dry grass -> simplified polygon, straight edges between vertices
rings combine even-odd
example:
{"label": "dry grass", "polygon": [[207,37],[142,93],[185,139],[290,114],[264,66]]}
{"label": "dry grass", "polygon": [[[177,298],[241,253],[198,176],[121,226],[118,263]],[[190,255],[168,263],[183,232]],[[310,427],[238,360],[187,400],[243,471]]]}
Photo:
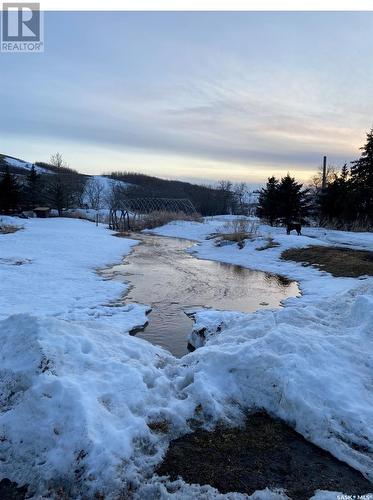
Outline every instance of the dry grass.
{"label": "dry grass", "polygon": [[355,250],[347,248],[336,247],[310,246],[311,247],[296,249],[290,249],[283,252],[281,257],[286,260],[291,260],[303,263],[304,266],[313,265],[320,269],[328,272],[337,277],[357,277],[365,275],[373,276],[373,252],[360,250]]}
{"label": "dry grass", "polygon": [[246,234],[252,237],[257,236],[258,232],[258,228],[259,226],[257,221],[249,220],[245,218],[237,218],[226,222],[223,226],[221,232],[225,234]]}
{"label": "dry grass", "polygon": [[152,229],[166,224],[173,221],[179,220],[186,221],[190,221],[203,222],[201,215],[197,213],[190,214],[186,214],[182,212],[153,211],[140,217],[131,217],[130,222],[131,230],[136,232],[145,229]]}
{"label": "dry grass", "polygon": [[338,219],[326,219],[320,221],[320,226],[331,229],[335,229],[339,230],[355,232],[373,232],[373,223],[370,219],[352,221],[348,222],[342,221]]}
{"label": "dry grass", "polygon": [[11,234],[16,232],[22,229],[22,227],[8,224],[2,224],[0,220],[0,234]]}
{"label": "dry grass", "polygon": [[266,238],[267,243],[260,247],[256,248],[257,251],[263,251],[271,248],[275,248],[281,245],[277,242],[271,237],[267,237],[269,238]]}
{"label": "dry grass", "polygon": [[67,211],[63,212],[63,216],[67,218],[78,219],[93,221],[92,217],[91,217],[83,210],[73,210],[75,211],[69,210],[71,211]]}
{"label": "dry grass", "polygon": [[225,244],[230,242],[238,244],[239,248],[243,248],[245,239],[252,239],[257,236],[258,232],[258,222],[249,220],[237,218],[233,220],[226,222],[219,233],[213,235],[213,237],[217,237],[216,242],[216,246],[221,246]]}
{"label": "dry grass", "polygon": [[240,242],[250,237],[248,233],[242,232],[236,232],[234,233],[219,233],[220,239],[225,241],[236,242]]}
{"label": "dry grass", "polygon": [[199,429],[171,442],[163,461],[156,471],[159,476],[169,475],[172,481],[181,476],[187,483],[208,484],[218,489],[221,493],[238,492],[250,495],[257,490],[262,490],[269,486],[284,489],[290,498],[300,500],[307,500],[318,490],[344,491],[353,498],[371,491],[371,483],[355,470],[309,442],[282,421],[276,420],[262,412],[249,415],[243,427],[231,428],[218,426],[211,432]]}
{"label": "dry grass", "polygon": [[148,423],[148,427],[154,432],[157,433],[166,434],[170,432],[171,426],[169,421],[165,420],[159,420],[157,421],[153,421]]}

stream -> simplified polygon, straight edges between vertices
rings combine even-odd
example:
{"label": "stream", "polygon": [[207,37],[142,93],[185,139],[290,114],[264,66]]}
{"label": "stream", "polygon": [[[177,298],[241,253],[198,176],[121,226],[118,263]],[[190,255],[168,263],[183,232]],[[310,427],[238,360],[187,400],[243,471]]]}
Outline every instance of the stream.
{"label": "stream", "polygon": [[152,309],[148,316],[148,323],[143,330],[136,332],[136,335],[168,350],[178,358],[188,353],[187,338],[193,327],[193,321],[186,313],[197,308],[207,308],[237,311],[247,313],[263,308],[280,307],[283,299],[300,295],[297,283],[280,276],[248,269],[241,266],[200,259],[185,251],[196,243],[194,241],[146,234],[138,234],[130,236],[141,241],[125,259],[121,264],[112,267],[104,272],[106,276],[121,280],[131,286],[123,298],[124,303],[136,302],[149,305]]}

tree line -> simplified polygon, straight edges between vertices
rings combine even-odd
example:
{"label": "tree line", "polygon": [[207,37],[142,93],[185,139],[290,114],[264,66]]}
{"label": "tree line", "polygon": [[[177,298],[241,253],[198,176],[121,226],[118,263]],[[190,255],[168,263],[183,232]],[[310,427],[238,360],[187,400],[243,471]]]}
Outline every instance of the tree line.
{"label": "tree line", "polygon": [[108,174],[113,179],[131,184],[126,189],[125,196],[129,198],[187,198],[192,202],[197,212],[204,216],[208,216],[233,213],[243,214],[247,212],[246,195],[248,191],[247,185],[244,182],[235,184],[228,180],[221,180],[215,185],[199,185],[183,181],[164,179],[139,173],[122,171],[118,171]]}
{"label": "tree line", "polygon": [[346,163],[342,168],[340,172],[334,172],[325,189],[318,192],[318,201],[321,220],[325,223],[330,223],[338,227],[372,227],[373,223],[373,128],[367,135],[365,144],[360,148],[362,152],[359,159],[353,162],[349,167]]}
{"label": "tree line", "polygon": [[38,206],[47,206],[57,210],[60,216],[64,209],[77,208],[91,208],[97,210],[104,208],[119,209],[127,198],[187,198],[192,202],[197,212],[205,216],[234,213],[241,214],[247,213],[246,197],[248,189],[245,183],[234,184],[229,181],[222,180],[215,185],[199,185],[177,180],[168,180],[133,172],[113,172],[107,176],[112,180],[110,191],[105,190],[101,179],[85,176],[70,168],[59,152],[51,156],[50,163],[36,162],[26,176],[24,169],[12,167],[12,173],[7,163],[0,155],[0,171],[4,172],[0,180],[0,213],[15,213],[25,210],[31,210]]}
{"label": "tree line", "polygon": [[314,176],[309,186],[305,187],[288,174],[280,180],[273,176],[268,179],[265,187],[260,190],[257,211],[258,216],[272,225],[291,222],[304,222],[307,217],[312,217],[321,225],[344,229],[370,229],[373,225],[373,128],[367,135],[366,143],[360,148],[361,154],[358,160],[351,162],[350,166],[344,164],[340,171],[333,167],[329,167],[326,173],[326,186],[323,186],[321,172]]}
{"label": "tree line", "polygon": [[[102,186],[97,179],[82,175],[68,166],[61,154],[55,153],[49,163],[35,163],[36,167],[41,167],[52,173],[42,173],[33,165],[27,176],[11,173],[4,157],[0,156],[0,168],[3,172],[0,182],[0,213],[14,213],[43,205],[58,210],[60,216],[65,208],[102,208],[104,203],[107,208],[120,208],[121,202],[124,198],[189,198],[198,212],[205,216],[223,214],[248,214],[247,196],[249,192],[245,183],[234,184],[224,180],[214,185],[200,185],[174,180],[167,180],[132,172],[113,172],[108,176],[114,181],[122,181],[128,185],[113,182],[110,192],[104,195]],[[312,178],[312,182],[306,187],[289,174],[279,179],[273,176],[269,178],[265,186],[259,192],[257,215],[272,225],[290,222],[304,222],[309,216],[321,224],[345,229],[364,228],[373,228],[373,128],[368,134],[359,159],[349,165],[345,164],[340,170],[332,167],[328,167],[326,187],[322,185],[322,177],[320,172]]]}
{"label": "tree line", "polygon": [[[69,167],[60,153],[51,156],[50,163],[35,163],[31,168],[27,175],[13,174],[4,160],[0,158],[0,166],[3,172],[0,182],[0,212],[8,214],[17,213],[23,210],[31,210],[36,207],[41,205],[56,209],[60,216],[65,208],[79,207],[83,206],[83,201],[84,189],[86,178]],[[36,167],[43,167],[54,173],[40,173]]]}

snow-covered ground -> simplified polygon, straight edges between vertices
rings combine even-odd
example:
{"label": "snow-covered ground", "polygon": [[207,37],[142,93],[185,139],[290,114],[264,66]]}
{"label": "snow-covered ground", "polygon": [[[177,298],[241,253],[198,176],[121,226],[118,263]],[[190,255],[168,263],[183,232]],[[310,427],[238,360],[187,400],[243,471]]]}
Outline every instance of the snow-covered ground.
{"label": "snow-covered ground", "polygon": [[[135,242],[113,236],[105,228],[86,221],[63,219],[35,219],[22,221],[23,229],[13,234],[0,235],[0,319],[0,390],[0,475],[30,486],[30,491],[36,498],[49,497],[61,486],[70,498],[93,497],[97,492],[109,499],[134,490],[138,498],[221,498],[212,488],[185,485],[182,481],[173,486],[152,476],[152,467],[160,461],[170,439],[189,430],[188,422],[191,417],[199,418],[207,428],[220,420],[239,422],[244,410],[262,408],[286,420],[308,439],[324,448],[373,479],[373,279],[335,278],[324,272],[279,259],[281,251],[294,246],[342,244],[373,249],[373,234],[355,234],[304,228],[305,236],[287,236],[282,229],[259,226],[257,238],[240,250],[234,245],[216,247],[206,236],[222,228],[229,217],[207,219],[205,223],[176,222],[155,230],[159,234],[195,239],[200,243],[192,249],[198,257],[234,263],[271,272],[277,272],[299,281],[304,296],[287,300],[283,309],[260,311],[251,315],[212,311],[197,313],[197,326],[208,326],[208,338],[198,349],[179,360],[167,352],[127,333],[132,327],[145,321],[145,306],[112,307],[124,290],[119,282],[103,280],[94,270],[121,260]],[[167,436],[150,429],[148,423],[168,423],[170,430]],[[270,235],[279,243],[279,247],[258,251]],[[258,499],[281,498],[279,493],[266,491],[251,497]],[[317,498],[337,498],[331,494],[318,493]],[[246,498],[240,494],[228,498]]]}
{"label": "snow-covered ground", "polygon": [[21,168],[25,170],[31,170],[32,166],[34,166],[36,172],[39,173],[53,173],[53,172],[33,164],[34,163],[27,162],[16,158],[5,156],[4,155],[4,159],[10,167],[14,167]]}
{"label": "snow-covered ground", "polygon": [[[90,320],[120,324],[123,308],[111,306],[124,292],[126,287],[115,281],[106,282],[93,270],[107,267],[119,261],[123,255],[127,254],[136,241],[128,239],[110,237],[111,233],[102,225],[96,226],[90,222],[64,218],[36,219],[14,219],[0,216],[0,220],[23,226],[20,231],[7,235],[0,235],[0,267],[2,279],[0,286],[1,294],[0,319],[15,314],[23,313],[69,320]],[[144,320],[143,308],[135,307],[131,314],[135,324],[143,324]],[[129,314],[125,307],[126,328]]]}

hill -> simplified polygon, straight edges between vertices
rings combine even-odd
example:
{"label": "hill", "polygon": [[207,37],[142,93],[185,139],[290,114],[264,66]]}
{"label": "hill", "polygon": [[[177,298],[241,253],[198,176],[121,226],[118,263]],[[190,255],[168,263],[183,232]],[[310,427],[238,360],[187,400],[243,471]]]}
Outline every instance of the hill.
{"label": "hill", "polygon": [[41,165],[31,163],[8,155],[0,154],[0,172],[4,172],[7,166],[11,172],[15,174],[21,174],[19,175],[26,174],[30,171],[33,165],[38,173],[51,173],[51,170]]}
{"label": "hill", "polygon": [[56,208],[56,206],[67,208],[93,208],[99,205],[103,208],[109,208],[109,205],[113,206],[113,199],[117,198],[115,205],[120,206],[120,197],[131,198],[154,198],[189,199],[193,204],[196,210],[204,216],[232,213],[244,213],[250,203],[239,201],[231,183],[223,181],[216,186],[200,185],[178,180],[170,180],[129,171],[116,171],[106,175],[94,176],[83,174],[65,165],[57,166],[44,162],[30,162],[4,154],[0,154],[0,176],[7,169],[17,177],[20,185],[25,186],[28,181],[28,177],[33,165],[40,179],[40,185],[38,189],[38,203]]}
{"label": "hill", "polygon": [[188,182],[176,180],[169,180],[143,174],[132,172],[111,172],[110,178],[130,184],[127,193],[128,197],[133,198],[146,198],[150,197],[159,198],[186,198],[191,201],[198,212],[205,216],[228,213],[234,211],[235,200],[233,192],[227,188],[220,186],[210,186],[194,184]]}

